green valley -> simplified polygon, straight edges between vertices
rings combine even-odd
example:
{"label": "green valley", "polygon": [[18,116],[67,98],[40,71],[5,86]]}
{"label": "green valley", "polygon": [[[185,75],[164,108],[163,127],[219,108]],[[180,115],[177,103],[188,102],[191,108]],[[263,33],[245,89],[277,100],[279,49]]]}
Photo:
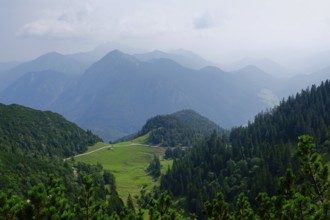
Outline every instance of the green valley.
{"label": "green valley", "polygon": [[[81,156],[75,158],[75,161],[91,164],[101,164],[105,170],[109,170],[116,178],[117,190],[121,199],[126,199],[130,193],[133,196],[139,196],[141,189],[146,187],[146,190],[151,191],[153,187],[159,185],[159,180],[154,181],[151,176],[146,175],[145,170],[151,161],[154,155],[159,156],[162,167],[162,173],[165,173],[168,167],[172,165],[172,160],[164,160],[163,156],[166,149],[161,147],[146,145],[141,143],[142,137],[131,141],[118,143],[109,145],[108,143],[99,143],[93,146],[89,147],[87,152],[94,151],[92,153]],[[105,148],[104,146],[110,146]]]}

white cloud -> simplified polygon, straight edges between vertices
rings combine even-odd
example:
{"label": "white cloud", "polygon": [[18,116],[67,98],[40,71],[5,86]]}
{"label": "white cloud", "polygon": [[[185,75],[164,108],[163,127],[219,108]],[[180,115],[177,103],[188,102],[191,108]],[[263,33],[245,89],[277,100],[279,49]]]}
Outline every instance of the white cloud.
{"label": "white cloud", "polygon": [[72,24],[66,21],[62,20],[39,20],[24,25],[18,32],[17,35],[23,37],[39,37],[58,38],[68,38],[77,37],[77,32]]}
{"label": "white cloud", "polygon": [[[135,47],[140,47],[148,49],[170,49],[183,48],[190,49],[214,59],[220,59],[234,53],[244,56],[262,53],[275,48],[288,48],[317,49],[330,47],[330,29],[329,20],[330,2],[326,0],[317,0],[313,1],[305,0],[234,0],[230,1],[222,0],[168,0],[164,1],[146,0],[141,1],[131,0],[58,0],[54,1],[34,0],[12,0],[7,2],[6,7],[0,8],[0,25],[2,29],[2,44],[8,48],[9,42],[20,41],[21,45],[32,42],[38,47],[37,42],[41,40],[48,41],[43,44],[49,46],[49,50],[57,50],[55,43],[67,38],[71,44],[66,47],[79,48],[79,44],[97,45],[106,41],[115,41]],[[18,38],[14,38],[15,33]]]}

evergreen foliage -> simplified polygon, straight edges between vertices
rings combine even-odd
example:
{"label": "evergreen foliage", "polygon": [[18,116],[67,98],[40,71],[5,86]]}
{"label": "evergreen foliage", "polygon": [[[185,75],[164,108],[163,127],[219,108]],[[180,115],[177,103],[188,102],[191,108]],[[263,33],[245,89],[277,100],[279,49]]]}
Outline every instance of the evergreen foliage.
{"label": "evergreen foliage", "polygon": [[[270,197],[266,192],[260,192],[255,199],[256,203],[252,205],[245,193],[240,192],[233,203],[227,201],[222,192],[217,192],[215,197],[202,204],[203,213],[196,212],[198,219],[320,219],[330,219],[330,212],[329,175],[322,160],[321,155],[311,150],[316,146],[309,135],[299,136],[297,152],[300,169],[295,173],[289,168],[285,175],[279,178],[278,191]],[[106,188],[101,182],[96,182],[101,175],[99,171],[103,169],[99,166],[92,166],[77,164],[76,167],[84,168],[77,174],[82,184],[79,193],[69,200],[65,193],[65,188],[62,181],[54,176],[50,176],[46,184],[40,183],[29,189],[28,200],[11,192],[0,192],[0,219],[37,219],[41,220],[52,219],[143,219],[143,212],[141,208],[136,211],[131,197],[129,195],[126,208],[118,197],[114,198],[115,193],[103,193],[108,196],[102,198],[98,197],[96,192],[101,188]],[[145,208],[150,219],[158,220],[177,219],[194,219],[197,217],[193,214],[185,218],[178,209],[174,209],[173,199],[167,192],[156,193],[154,197],[150,197]],[[201,200],[195,199],[193,203],[197,206]],[[315,156],[321,160],[314,160]],[[89,170],[90,174],[83,174]],[[74,203],[70,203],[73,198]]]}
{"label": "evergreen foliage", "polygon": [[206,118],[191,110],[184,110],[168,115],[162,115],[156,116],[148,120],[141,130],[137,136],[141,136],[149,133],[147,143],[157,145],[168,147],[183,146],[191,146],[197,141],[205,137],[210,135],[214,130],[219,134],[223,134],[227,132],[217,125]]}
{"label": "evergreen foliage", "polygon": [[[200,217],[205,215],[201,212],[204,201],[214,200],[217,192],[222,192],[227,202],[247,208],[248,214],[250,208],[244,204],[249,201],[252,207],[257,206],[258,201],[262,203],[263,210],[268,206],[271,210],[276,204],[270,205],[274,195],[280,190],[285,199],[292,199],[303,208],[310,200],[321,202],[328,187],[324,177],[329,174],[327,166],[323,166],[318,152],[328,154],[329,150],[328,145],[330,138],[330,82],[326,81],[318,87],[313,86],[294,97],[289,98],[274,109],[257,115],[253,123],[232,130],[229,137],[224,136],[219,137],[215,134],[197,144],[187,152],[183,158],[174,160],[173,165],[161,179],[160,189],[169,191],[176,198],[184,197],[185,201],[182,207]],[[295,185],[297,180],[295,176],[299,169],[308,170],[305,176],[312,181],[305,185],[298,185],[302,188],[297,193]],[[314,139],[318,147],[314,149],[308,143],[312,141],[304,136],[299,138],[299,146],[310,146],[310,148],[300,148],[296,149],[297,141],[296,137],[305,133],[315,135]],[[308,167],[303,168],[301,160],[307,161]],[[303,157],[303,153],[310,152],[307,158]],[[315,195],[315,197],[310,197],[306,200],[305,195]],[[271,213],[264,213],[265,216],[272,216]],[[279,190],[277,182],[282,186]],[[291,202],[286,208],[290,209]],[[306,207],[303,212],[308,212]],[[263,191],[267,194],[259,194]],[[313,207],[308,211],[314,211]]]}
{"label": "evergreen foliage", "polygon": [[39,111],[17,105],[6,105],[0,104],[0,150],[3,152],[19,154],[25,156],[27,155],[49,157],[68,157],[86,151],[88,146],[100,141],[100,139],[89,131],[85,131],[74,124],[66,120],[58,114],[46,111]]}
{"label": "evergreen foliage", "polygon": [[156,179],[160,176],[161,172],[161,166],[160,162],[159,157],[158,158],[155,154],[154,157],[152,161],[150,163],[146,170],[147,174],[151,176],[155,179]]}
{"label": "evergreen foliage", "polygon": [[6,105],[0,104],[0,188],[4,190],[11,189],[17,193],[26,195],[28,190],[40,182],[46,183],[48,175],[53,174],[57,176],[61,176],[66,183],[70,184],[73,180],[72,171],[68,164],[63,162],[63,158],[85,151],[88,146],[101,140],[89,131],[85,131],[56,113],[39,111],[17,105]]}
{"label": "evergreen foliage", "polygon": [[164,159],[176,159],[180,158],[184,156],[185,152],[182,148],[178,147],[174,147],[176,148],[167,148],[165,151],[164,155]]}

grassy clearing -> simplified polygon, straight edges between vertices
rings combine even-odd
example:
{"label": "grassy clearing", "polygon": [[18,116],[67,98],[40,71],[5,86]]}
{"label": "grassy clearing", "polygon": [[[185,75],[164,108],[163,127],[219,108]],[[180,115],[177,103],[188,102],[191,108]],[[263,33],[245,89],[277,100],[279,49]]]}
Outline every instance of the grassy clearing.
{"label": "grassy clearing", "polygon": [[101,148],[105,146],[110,146],[110,144],[108,143],[103,142],[99,142],[94,145],[89,147],[88,148],[87,152],[93,151]]}
{"label": "grassy clearing", "polygon": [[[151,190],[154,186],[159,184],[159,181],[153,181],[151,177],[145,175],[145,169],[149,164],[155,154],[160,156],[162,167],[162,173],[166,172],[167,168],[172,165],[172,161],[168,161],[161,159],[165,151],[165,148],[146,146],[148,145],[141,144],[141,140],[136,141],[124,142],[121,143],[113,144],[111,150],[107,148],[76,158],[77,161],[93,164],[100,163],[107,170],[111,171],[116,176],[117,189],[121,198],[126,202],[129,192],[133,198],[135,194],[139,196],[141,188],[145,185],[147,185],[146,189]],[[89,152],[110,144],[104,143],[98,143],[97,146],[90,147]]]}
{"label": "grassy clearing", "polygon": [[141,136],[133,140],[134,143],[140,143],[141,144],[146,143],[146,142],[149,137],[150,133],[147,134],[143,136]]}

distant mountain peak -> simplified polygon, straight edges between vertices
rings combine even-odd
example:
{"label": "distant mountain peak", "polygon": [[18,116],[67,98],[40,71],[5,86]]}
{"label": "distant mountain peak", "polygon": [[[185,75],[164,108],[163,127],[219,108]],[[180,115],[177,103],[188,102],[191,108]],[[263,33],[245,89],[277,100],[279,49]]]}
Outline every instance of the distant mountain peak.
{"label": "distant mountain peak", "polygon": [[117,61],[117,62],[125,60],[125,61],[129,61],[133,63],[137,64],[140,62],[137,59],[132,56],[122,52],[120,50],[116,49],[117,50],[114,50],[105,55],[100,61],[105,61],[103,60],[110,61]]}
{"label": "distant mountain peak", "polygon": [[47,53],[40,56],[35,59],[36,60],[54,59],[63,58],[70,59],[72,58],[68,58],[64,55],[55,51],[54,51]]}
{"label": "distant mountain peak", "polygon": [[265,75],[269,75],[269,74],[265,72],[258,67],[254,65],[246,65],[246,66],[239,70],[240,71],[236,71],[234,72],[247,73],[251,73]]}
{"label": "distant mountain peak", "polygon": [[93,75],[97,74],[98,75],[106,75],[110,72],[117,73],[126,72],[128,72],[123,69],[131,69],[136,67],[140,65],[140,61],[135,58],[132,56],[122,52],[121,51],[116,49],[108,53],[101,59],[88,68],[85,73],[88,75],[92,74]]}

